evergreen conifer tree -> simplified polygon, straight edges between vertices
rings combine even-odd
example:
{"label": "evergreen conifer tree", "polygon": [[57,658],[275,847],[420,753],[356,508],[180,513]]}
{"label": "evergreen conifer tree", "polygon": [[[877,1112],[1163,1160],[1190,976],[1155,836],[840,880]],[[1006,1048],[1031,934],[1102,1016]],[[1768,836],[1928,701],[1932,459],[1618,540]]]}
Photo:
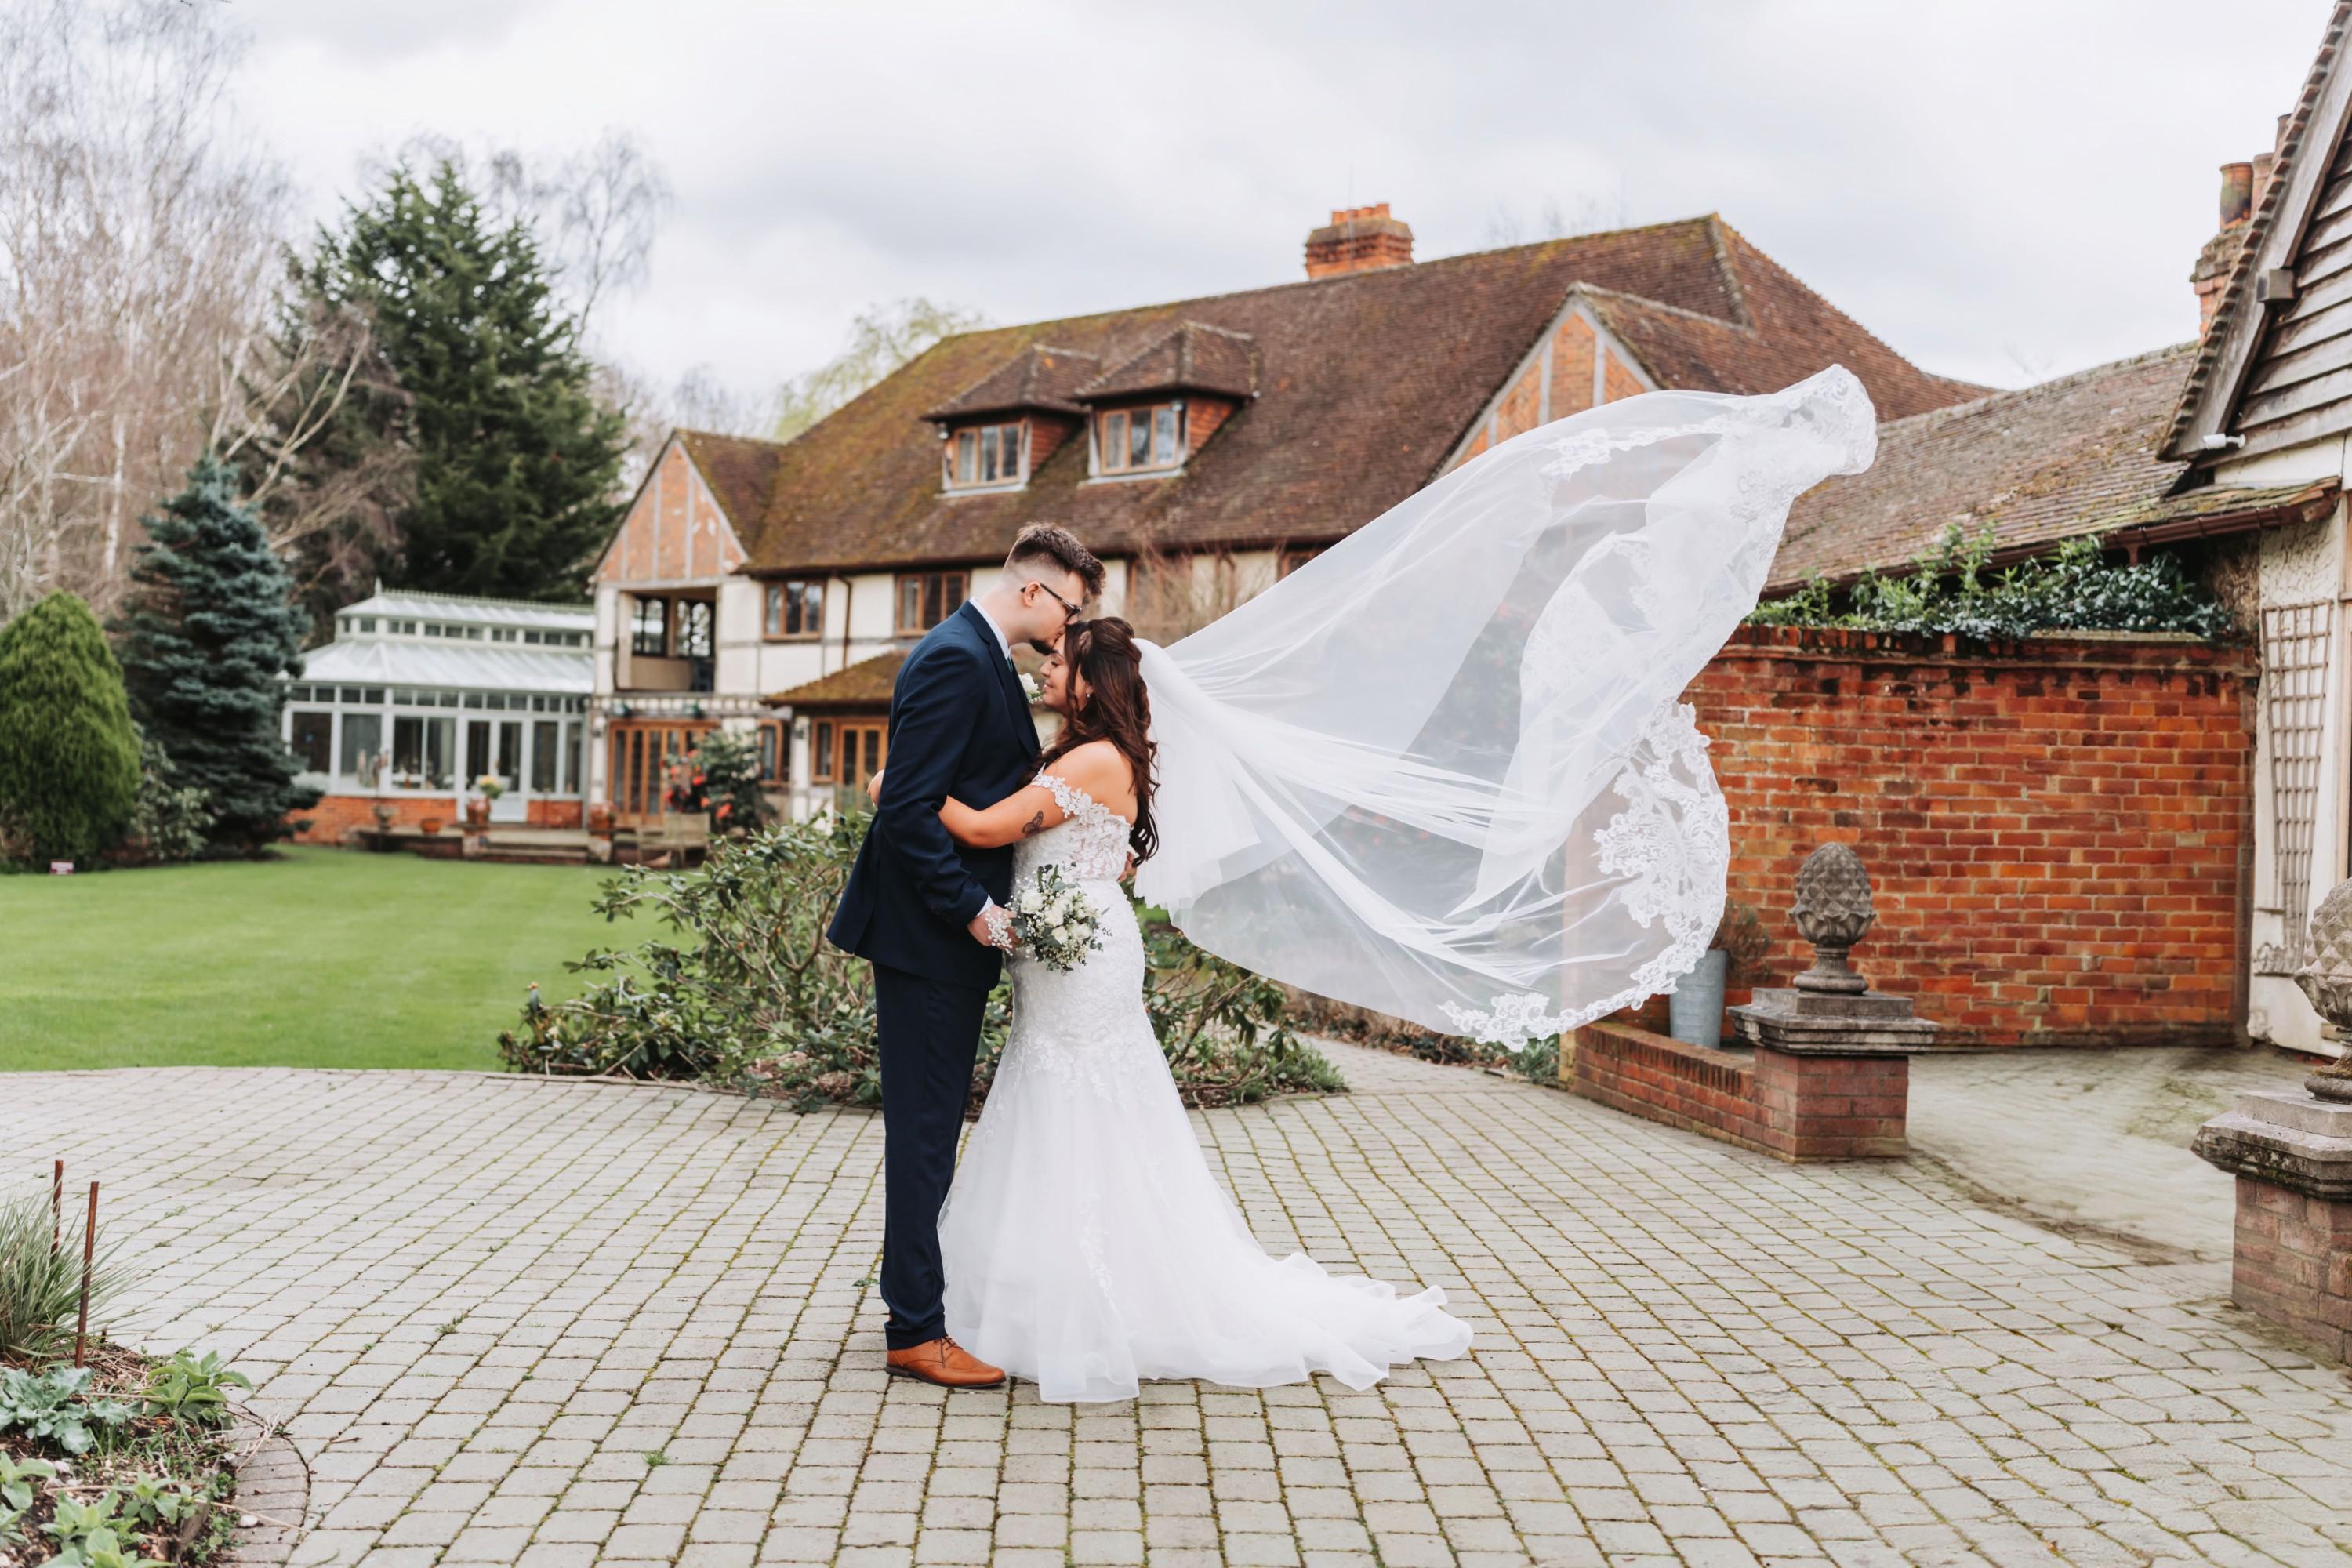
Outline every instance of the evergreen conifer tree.
{"label": "evergreen conifer tree", "polygon": [[414,453],[413,493],[398,510],[399,585],[420,591],[577,601],[587,572],[621,515],[615,482],[626,447],[625,418],[593,394],[593,367],[578,344],[576,325],[552,293],[549,269],[530,230],[520,223],[495,227],[455,166],[445,161],[425,181],[402,166],[370,203],[350,209],[340,230],[321,236],[306,287],[323,300],[365,306],[404,406],[395,407],[389,393],[367,389],[347,405],[349,424],[379,427],[395,418]]}
{"label": "evergreen conifer tree", "polygon": [[205,832],[210,854],[254,854],[294,831],[286,818],[318,801],[318,792],[297,784],[298,764],[282,739],[283,675],[299,674],[308,616],[290,602],[293,584],[250,510],[238,502],[236,470],[206,456],[191,470],[188,487],[144,521],[149,541],[139,548],[124,614],[118,627],[127,686],[140,722],[170,759],[182,784],[204,790],[214,819]]}
{"label": "evergreen conifer tree", "polygon": [[79,596],[54,592],[0,629],[0,818],[37,863],[56,859],[84,861],[118,843],[131,824],[141,784],[140,742],[128,709],[122,673],[95,616]]}

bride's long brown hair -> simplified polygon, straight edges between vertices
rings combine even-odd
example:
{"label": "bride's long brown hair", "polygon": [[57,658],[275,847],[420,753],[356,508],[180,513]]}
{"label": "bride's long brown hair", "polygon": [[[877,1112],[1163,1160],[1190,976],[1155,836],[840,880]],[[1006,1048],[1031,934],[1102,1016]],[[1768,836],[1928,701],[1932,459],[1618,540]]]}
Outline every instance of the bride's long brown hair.
{"label": "bride's long brown hair", "polygon": [[[1122,618],[1105,616],[1070,625],[1063,635],[1061,655],[1072,673],[1073,710],[1065,714],[1060,733],[1040,759],[1039,768],[1047,768],[1078,746],[1106,739],[1123,755],[1130,769],[1138,809],[1129,839],[1138,862],[1150,858],[1159,844],[1151,805],[1158,748],[1150,736],[1149,694],[1140,673],[1140,654],[1132,626]],[[1082,679],[1087,690],[1084,703],[1075,702],[1076,684]]]}

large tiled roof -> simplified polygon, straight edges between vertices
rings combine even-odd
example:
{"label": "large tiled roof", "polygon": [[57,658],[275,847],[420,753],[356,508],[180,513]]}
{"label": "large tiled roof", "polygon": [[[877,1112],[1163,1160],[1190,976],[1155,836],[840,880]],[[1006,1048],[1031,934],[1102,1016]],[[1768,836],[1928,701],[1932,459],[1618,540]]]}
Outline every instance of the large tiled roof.
{"label": "large tiled roof", "polygon": [[[1834,362],[1854,370],[1887,416],[1918,414],[1984,390],[1920,372],[1711,216],[1221,296],[959,335],[939,344],[788,445],[770,450],[773,483],[755,521],[736,520],[754,572],[982,561],[1001,554],[1023,523],[1043,519],[1066,524],[1101,552],[1332,540],[1378,515],[1433,479],[1577,286],[1609,291],[1608,308],[1664,384],[1749,393],[1777,388]],[[942,497],[936,431],[923,417],[1000,374],[1035,344],[1078,352],[1116,367],[1191,321],[1249,338],[1256,393],[1175,479],[1086,485],[1086,443],[1065,443],[1020,491]]]}
{"label": "large tiled roof", "polygon": [[2074,536],[2099,535],[2294,510],[2311,500],[2305,487],[2256,490],[2220,487],[2177,489],[2189,465],[2159,457],[2155,440],[2168,420],[2195,344],[2181,344],[2017,390],[1882,425],[1874,467],[1861,474],[1832,479],[1798,500],[1771,572],[1771,588],[1791,588],[1817,575],[1837,580],[1871,569],[1906,566],[1935,547],[1954,522],[1972,539],[1990,528],[1996,554],[2023,554]]}

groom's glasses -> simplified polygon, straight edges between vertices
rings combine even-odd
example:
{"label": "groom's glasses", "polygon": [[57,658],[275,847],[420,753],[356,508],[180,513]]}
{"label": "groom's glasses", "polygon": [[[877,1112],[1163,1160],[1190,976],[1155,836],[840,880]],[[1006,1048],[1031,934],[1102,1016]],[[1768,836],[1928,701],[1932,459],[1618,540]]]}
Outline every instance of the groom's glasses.
{"label": "groom's glasses", "polygon": [[1083,606],[1066,599],[1041,582],[1033,580],[1028,585],[1035,587],[1063,607],[1066,613],[1066,625],[1078,616]]}

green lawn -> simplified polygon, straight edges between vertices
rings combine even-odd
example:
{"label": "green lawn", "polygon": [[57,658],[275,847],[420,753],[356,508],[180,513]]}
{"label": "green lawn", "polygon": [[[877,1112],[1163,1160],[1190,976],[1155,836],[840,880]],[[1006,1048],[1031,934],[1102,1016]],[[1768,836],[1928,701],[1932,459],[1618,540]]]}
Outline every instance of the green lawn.
{"label": "green lawn", "polygon": [[588,908],[605,868],[479,864],[298,847],[271,861],[185,866],[61,877],[0,876],[0,1071],[194,1064],[496,1069],[495,1035],[513,1023],[531,981],[550,1000],[576,994],[583,980],[562,966],[595,945],[625,946],[652,933],[629,922],[609,927]]}

